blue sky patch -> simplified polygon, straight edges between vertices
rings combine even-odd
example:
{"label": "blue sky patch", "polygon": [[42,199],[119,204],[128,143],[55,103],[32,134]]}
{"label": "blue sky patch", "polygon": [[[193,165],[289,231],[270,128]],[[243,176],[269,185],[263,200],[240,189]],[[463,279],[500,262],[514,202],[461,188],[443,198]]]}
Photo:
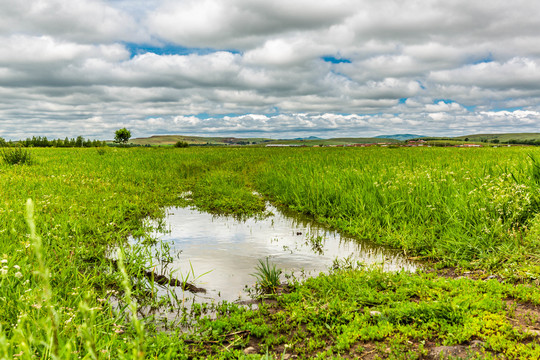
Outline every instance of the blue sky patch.
{"label": "blue sky patch", "polygon": [[350,59],[332,56],[322,56],[321,58],[323,61],[335,64],[344,63],[350,63],[352,62]]}
{"label": "blue sky patch", "polygon": [[130,57],[132,58],[138,55],[147,53],[151,53],[159,55],[189,55],[193,54],[200,55],[204,55],[213,53],[223,51],[229,52],[234,54],[238,54],[241,52],[237,50],[230,50],[207,48],[194,48],[186,47],[178,45],[170,44],[166,44],[162,46],[154,46],[146,44],[124,43],[124,45],[130,52]]}
{"label": "blue sky patch", "polygon": [[512,112],[514,111],[523,110],[523,107],[519,106],[521,107],[517,107],[499,108],[494,108],[490,110],[494,112],[505,111]]}
{"label": "blue sky patch", "polygon": [[446,104],[456,103],[454,102],[456,101],[449,99],[434,99],[433,102],[434,104],[438,104],[438,103],[442,102]]}
{"label": "blue sky patch", "polygon": [[208,119],[212,118],[217,119],[222,119],[226,117],[237,117],[242,116],[247,114],[238,113],[234,113],[216,114],[203,113],[199,113],[197,114],[193,114],[192,116],[196,117],[196,118],[204,120],[204,119]]}
{"label": "blue sky patch", "polygon": [[486,57],[473,61],[474,66],[475,65],[483,63],[489,63],[494,61],[494,59],[492,53],[489,53]]}

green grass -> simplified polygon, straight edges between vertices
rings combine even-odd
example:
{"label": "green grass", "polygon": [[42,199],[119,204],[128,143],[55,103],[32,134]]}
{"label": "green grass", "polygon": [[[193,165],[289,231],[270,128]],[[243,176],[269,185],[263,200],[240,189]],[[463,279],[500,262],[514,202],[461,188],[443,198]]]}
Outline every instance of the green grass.
{"label": "green grass", "polygon": [[363,239],[400,249],[410,256],[431,260],[443,265],[471,268],[479,267],[498,270],[511,275],[531,253],[537,259],[539,248],[538,239],[527,237],[527,229],[535,222],[534,215],[540,209],[540,191],[530,172],[531,164],[524,149],[401,149],[326,150],[317,152],[307,149],[290,153],[286,156],[275,156],[271,161],[273,165],[264,168],[256,179],[257,189],[274,200],[295,210],[315,216],[319,220]]}
{"label": "green grass", "polygon": [[262,293],[276,293],[277,287],[281,284],[280,275],[282,274],[282,270],[277,268],[275,264],[270,265],[268,256],[265,260],[259,259],[259,264],[257,265],[255,273],[251,274],[257,279],[257,285]]}
{"label": "green grass", "polygon": [[[412,148],[263,149],[257,148],[174,148],[56,149],[29,149],[32,166],[0,165],[0,256],[2,260],[0,295],[0,358],[134,358],[240,357],[248,344],[256,344],[259,354],[280,357],[285,351],[305,358],[371,354],[393,358],[415,358],[436,344],[466,344],[473,340],[482,340],[484,350],[516,359],[538,358],[539,346],[527,329],[540,325],[517,325],[520,306],[540,306],[540,229],[538,172],[532,159],[539,158],[540,152],[533,148],[464,149]],[[191,335],[160,333],[151,319],[138,319],[109,305],[108,299],[115,298],[123,309],[159,304],[150,285],[141,274],[152,267],[143,250],[126,247],[127,236],[147,234],[145,217],[162,218],[164,206],[194,205],[211,212],[247,216],[264,212],[264,201],[255,191],[274,202],[306,214],[352,235],[401,250],[405,255],[425,261],[428,267],[456,267],[456,275],[472,273],[477,280],[442,278],[430,274],[386,274],[374,269],[342,270],[300,283],[290,283],[290,293],[278,296],[277,304],[251,312],[232,304],[218,304],[218,320],[201,317]],[[125,248],[125,266],[116,266],[105,257],[116,247]],[[32,198],[33,212],[27,210],[27,200]],[[495,275],[506,283],[484,279]]]}
{"label": "green grass", "polygon": [[[534,345],[535,335],[513,326],[511,318],[515,316],[515,301],[539,303],[539,299],[524,285],[515,286],[491,280],[486,282],[463,279],[458,280],[439,278],[433,274],[421,274],[413,276],[407,273],[387,273],[374,269],[369,271],[345,270],[307,280],[304,284],[297,285],[293,291],[278,298],[278,312],[274,311],[275,307],[263,306],[259,312],[222,310],[224,317],[216,321],[203,320],[200,327],[210,330],[190,349],[205,356],[219,358],[233,358],[240,356],[242,345],[223,353],[220,340],[227,334],[247,332],[256,339],[261,354],[283,348],[303,358],[340,358],[344,356],[358,358],[368,347],[384,358],[393,352],[392,358],[419,358],[424,352],[423,347],[439,345],[450,346],[478,340],[482,342],[484,351],[504,354],[510,358],[533,359],[540,354],[540,346]],[[243,338],[238,341],[245,343],[247,339]],[[405,357],[401,352],[411,354]]]}
{"label": "green grass", "polygon": [[20,147],[14,148],[3,148],[0,152],[0,158],[6,163],[12,165],[16,165],[31,164],[31,156],[29,151]]}

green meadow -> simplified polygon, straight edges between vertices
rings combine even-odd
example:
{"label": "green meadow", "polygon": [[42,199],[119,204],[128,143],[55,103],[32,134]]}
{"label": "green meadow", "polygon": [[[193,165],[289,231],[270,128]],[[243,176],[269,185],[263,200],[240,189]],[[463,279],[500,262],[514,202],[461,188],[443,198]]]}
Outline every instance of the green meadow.
{"label": "green meadow", "polygon": [[[417,359],[438,358],[444,346],[452,358],[540,359],[540,150],[532,148],[146,148],[34,148],[25,150],[30,161],[24,164],[0,163],[0,304],[0,359],[124,359],[257,358],[270,359],[309,358]],[[183,319],[191,328],[172,323],[162,325],[149,316],[133,316],[141,306],[168,307],[175,305],[156,295],[154,280],[145,276],[153,265],[144,246],[128,246],[128,236],[150,237],[146,218],[161,219],[167,206],[193,206],[212,213],[246,217],[264,214],[265,201],[305,214],[348,235],[398,250],[424,267],[419,273],[389,273],[361,264],[341,263],[326,274],[303,281],[289,279],[272,294],[264,295],[256,309],[224,302],[211,310],[195,307]]]}

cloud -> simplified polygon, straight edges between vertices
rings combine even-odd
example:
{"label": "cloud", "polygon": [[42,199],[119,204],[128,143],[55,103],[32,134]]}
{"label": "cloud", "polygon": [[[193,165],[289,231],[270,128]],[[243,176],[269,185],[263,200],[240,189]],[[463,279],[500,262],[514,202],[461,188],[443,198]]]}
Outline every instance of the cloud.
{"label": "cloud", "polygon": [[314,2],[305,0],[289,1],[285,0],[267,1],[237,0],[201,0],[173,1],[164,1],[162,5],[148,15],[147,25],[155,34],[163,39],[188,46],[199,47],[246,49],[252,48],[269,37],[300,31],[316,30],[323,26],[330,26],[349,15],[349,9],[353,2],[346,0],[322,0]]}
{"label": "cloud", "polygon": [[0,5],[0,34],[10,34],[17,33],[40,36],[45,34],[68,40],[87,43],[143,40],[145,39],[145,35],[131,16],[125,12],[112,6],[105,1],[95,0],[72,0],[68,1],[60,0],[4,0]]}
{"label": "cloud", "polygon": [[297,132],[310,135],[365,136],[392,131],[415,132],[430,135],[455,135],[469,132],[534,131],[540,108],[540,23],[531,15],[540,12],[540,3],[523,0],[511,2],[496,0],[487,5],[469,0],[404,2],[396,0],[326,0],[320,1],[196,0],[6,0],[0,7],[0,136],[16,139],[30,135],[110,137],[116,127],[131,126],[136,137],[155,133],[260,134],[295,137]]}

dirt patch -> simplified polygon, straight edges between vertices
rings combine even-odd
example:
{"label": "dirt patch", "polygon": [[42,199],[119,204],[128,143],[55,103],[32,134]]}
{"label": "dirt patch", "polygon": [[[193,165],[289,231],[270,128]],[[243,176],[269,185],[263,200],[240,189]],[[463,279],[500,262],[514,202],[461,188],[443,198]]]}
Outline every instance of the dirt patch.
{"label": "dirt patch", "polygon": [[467,271],[456,268],[442,268],[444,269],[430,270],[428,272],[435,272],[438,276],[451,279],[455,279],[466,278],[474,280],[487,280],[494,279],[501,282],[505,279],[497,275],[492,274],[483,270],[477,270]]}
{"label": "dirt patch", "polygon": [[479,341],[474,341],[468,345],[438,346],[432,347],[427,350],[427,354],[425,359],[447,359],[460,358],[464,359],[469,358],[476,355],[480,355],[485,352],[483,342]]}
{"label": "dirt patch", "polygon": [[532,336],[530,337],[540,338],[540,306],[528,303],[520,303],[512,299],[508,299],[504,301],[506,302],[508,314],[507,318],[514,328],[527,332]]}

